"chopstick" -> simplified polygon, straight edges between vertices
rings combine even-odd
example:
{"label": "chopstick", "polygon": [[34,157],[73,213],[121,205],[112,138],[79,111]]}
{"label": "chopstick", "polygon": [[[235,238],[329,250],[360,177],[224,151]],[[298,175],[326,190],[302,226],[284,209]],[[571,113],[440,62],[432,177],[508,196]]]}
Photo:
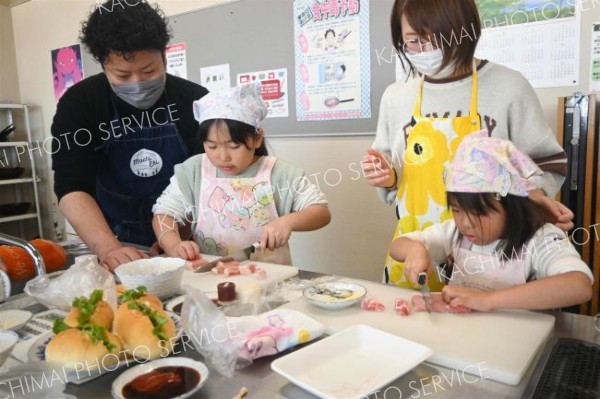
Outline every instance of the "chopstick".
{"label": "chopstick", "polygon": [[246,387],[242,387],[239,393],[231,399],[241,399],[248,395],[248,391]]}

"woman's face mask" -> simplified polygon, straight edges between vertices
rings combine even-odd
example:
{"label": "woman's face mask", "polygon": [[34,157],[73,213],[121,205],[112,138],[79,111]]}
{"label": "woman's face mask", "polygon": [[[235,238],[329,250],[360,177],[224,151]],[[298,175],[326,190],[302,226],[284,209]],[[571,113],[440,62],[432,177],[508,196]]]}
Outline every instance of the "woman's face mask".
{"label": "woman's face mask", "polygon": [[165,85],[165,76],[150,80],[129,83],[111,84],[113,90],[118,97],[134,107],[139,109],[146,110],[152,107],[156,103],[163,93]]}
{"label": "woman's face mask", "polygon": [[405,52],[406,57],[411,64],[422,74],[431,78],[440,79],[451,76],[454,72],[454,65],[449,65],[439,71],[443,61],[443,54],[442,50],[438,48],[431,51],[426,51],[415,53]]}

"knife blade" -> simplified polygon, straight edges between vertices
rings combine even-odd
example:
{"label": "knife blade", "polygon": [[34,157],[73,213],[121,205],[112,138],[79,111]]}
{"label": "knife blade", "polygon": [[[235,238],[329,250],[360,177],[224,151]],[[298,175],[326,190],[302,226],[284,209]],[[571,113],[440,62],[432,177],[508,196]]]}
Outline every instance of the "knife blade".
{"label": "knife blade", "polygon": [[420,290],[424,300],[425,308],[429,314],[430,312],[431,314],[431,297],[429,288],[427,284],[427,274],[426,272],[422,272],[418,275],[418,279],[417,281],[420,286]]}
{"label": "knife blade", "polygon": [[236,260],[241,262],[249,259],[252,253],[253,253],[260,248],[260,243],[257,242],[230,255],[223,257],[219,258],[208,263],[195,270],[194,269],[194,273],[199,273],[208,272],[212,270],[219,262],[226,262]]}

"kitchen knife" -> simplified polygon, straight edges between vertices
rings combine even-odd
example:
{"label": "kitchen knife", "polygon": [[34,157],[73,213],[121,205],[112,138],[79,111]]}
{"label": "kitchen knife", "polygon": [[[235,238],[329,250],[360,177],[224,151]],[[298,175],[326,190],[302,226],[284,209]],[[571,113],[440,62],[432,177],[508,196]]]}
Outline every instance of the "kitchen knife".
{"label": "kitchen knife", "polygon": [[424,300],[425,308],[429,314],[430,312],[431,314],[431,298],[430,291],[427,284],[427,272],[423,272],[418,275],[418,279],[417,281],[420,286],[420,290]]}
{"label": "kitchen knife", "polygon": [[226,262],[234,260],[240,261],[245,261],[249,259],[251,254],[260,248],[260,243],[256,242],[249,246],[228,256],[222,257],[208,263],[195,270],[194,269],[194,273],[199,273],[208,272],[212,270],[219,262]]}

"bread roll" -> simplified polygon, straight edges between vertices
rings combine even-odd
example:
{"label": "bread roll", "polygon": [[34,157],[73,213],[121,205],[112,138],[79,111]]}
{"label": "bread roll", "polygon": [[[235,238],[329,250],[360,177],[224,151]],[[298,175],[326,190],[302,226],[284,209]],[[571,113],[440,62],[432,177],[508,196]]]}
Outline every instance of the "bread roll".
{"label": "bread roll", "polygon": [[50,341],[45,350],[45,355],[48,362],[59,364],[67,369],[78,370],[84,373],[90,371],[95,371],[99,369],[106,369],[111,370],[113,365],[119,362],[122,349],[122,344],[120,339],[114,334],[105,330],[106,336],[111,343],[116,346],[109,351],[102,341],[92,342],[92,338],[86,333],[76,328],[70,328],[59,333]]}
{"label": "bread roll", "polygon": [[161,300],[157,297],[154,295],[150,294],[146,294],[140,298],[136,300],[138,303],[142,303],[156,311],[163,311],[163,304]]}
{"label": "bread roll", "polygon": [[[108,331],[112,330],[113,317],[114,317],[112,309],[108,303],[104,301],[100,301],[97,305],[88,323],[98,326],[103,327]],[[65,323],[71,327],[80,327],[79,318],[81,313],[81,309],[77,307],[72,307],[69,313],[64,320]]]}
{"label": "bread roll", "polygon": [[113,326],[113,332],[118,335],[122,340],[124,349],[128,350],[136,359],[153,359],[161,356],[165,356],[173,350],[173,344],[175,343],[176,331],[174,322],[170,316],[162,309],[162,302],[159,309],[155,308],[156,304],[151,300],[143,301],[141,297],[137,302],[143,303],[157,313],[161,317],[165,318],[167,322],[163,324],[161,330],[165,338],[164,340],[153,333],[154,326],[150,318],[140,311],[136,309],[129,309],[129,301],[120,305],[115,314]]}

